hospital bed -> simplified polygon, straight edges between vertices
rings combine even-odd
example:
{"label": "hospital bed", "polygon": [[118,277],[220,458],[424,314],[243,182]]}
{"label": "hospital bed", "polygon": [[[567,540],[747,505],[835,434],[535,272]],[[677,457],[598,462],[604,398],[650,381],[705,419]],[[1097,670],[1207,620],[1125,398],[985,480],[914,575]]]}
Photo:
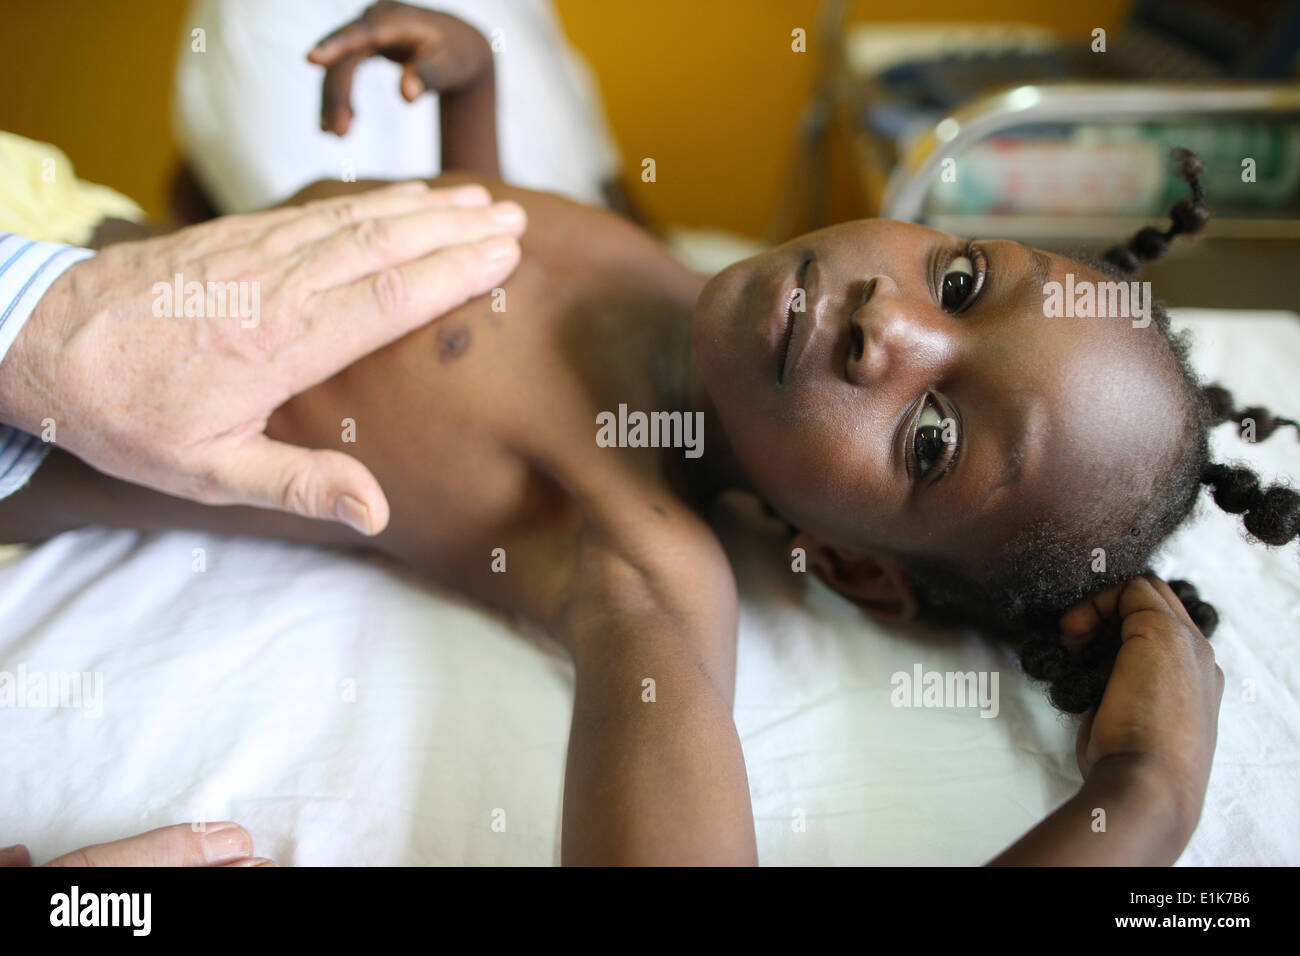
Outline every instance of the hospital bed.
{"label": "hospital bed", "polygon": [[[13,706],[0,711],[0,843],[27,842],[37,859],[170,823],[237,819],[254,834],[258,852],[286,864],[555,864],[558,860],[564,761],[572,696],[572,667],[547,637],[439,590],[385,561],[279,543],[186,532],[157,535],[88,528],[61,536],[0,563],[0,675],[89,674],[100,691],[75,706]],[[978,864],[992,857],[1076,790],[1075,720],[1058,714],[1019,673],[1013,654],[968,632],[877,626],[810,577],[791,575],[780,530],[740,502],[728,502],[714,518],[737,572],[741,604],[735,715],[748,769],[761,862],[769,865]],[[1172,539],[1155,570],[1195,582],[1223,619],[1213,644],[1227,678],[1214,769],[1202,819],[1180,864],[1300,864],[1300,563],[1295,546],[1271,550],[1244,541],[1239,520],[1203,504],[1200,515]],[[1285,311],[1175,309],[1175,324],[1193,330],[1196,368],[1235,391],[1241,404],[1263,404],[1290,416],[1300,411],[1300,317]],[[973,708],[893,707],[893,676],[922,671],[999,673],[997,717]],[[1215,457],[1245,459],[1266,478],[1300,476],[1300,442],[1286,429],[1264,444],[1243,444],[1224,426],[1213,434]],[[728,248],[699,237],[680,245],[698,262],[726,260]]]}

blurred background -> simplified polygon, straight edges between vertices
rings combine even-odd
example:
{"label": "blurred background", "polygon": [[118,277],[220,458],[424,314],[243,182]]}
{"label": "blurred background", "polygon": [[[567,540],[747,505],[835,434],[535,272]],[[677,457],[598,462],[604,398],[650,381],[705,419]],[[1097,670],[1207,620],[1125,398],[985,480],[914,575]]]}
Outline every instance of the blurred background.
{"label": "blurred background", "polygon": [[[915,7],[876,0],[656,0],[652,3],[555,0],[548,8],[597,89],[619,183],[640,218],[658,231],[700,226],[745,241],[776,241],[829,222],[877,213],[924,221],[960,234],[1009,236],[1048,248],[1088,246],[1117,239],[1168,208],[1180,189],[1169,175],[1168,146],[1187,144],[1202,153],[1212,174],[1207,183],[1217,221],[1198,257],[1183,253],[1160,265],[1169,299],[1207,305],[1285,305],[1289,291],[1269,287],[1279,271],[1297,262],[1300,137],[1295,104],[1300,5],[1284,0],[1097,0],[1091,4],[937,0]],[[225,212],[237,206],[203,162],[220,150],[221,123],[186,133],[173,114],[204,112],[176,99],[189,31],[206,24],[215,43],[223,34],[209,23],[222,3],[169,0],[7,0],[0,49],[0,129],[62,148],[83,179],[108,185],[136,200],[154,220],[194,219],[206,202]],[[1081,93],[998,100],[988,92],[1074,80],[1094,85]],[[1210,107],[1217,83],[1271,84],[1256,96]],[[1237,289],[1205,281],[1203,258],[1230,263]],[[273,71],[242,92],[245,103],[277,95]],[[1198,99],[1158,96],[1166,83],[1184,84]],[[656,161],[655,182],[642,182],[642,160]],[[1243,189],[1240,160],[1248,155],[1256,167]],[[232,75],[249,73],[249,60],[226,65]],[[1118,86],[1119,100],[1102,97],[1108,83]],[[1133,107],[1132,94],[1152,93]],[[957,165],[944,177],[945,157]]]}
{"label": "blurred background", "polygon": [[[571,42],[585,57],[597,79],[629,183],[639,182],[641,157],[657,158],[658,181],[638,197],[654,221],[713,226],[757,237],[763,235],[775,208],[801,113],[811,90],[816,58],[791,52],[791,29],[815,30],[819,4],[814,0],[656,0],[652,3],[611,3],[604,0],[555,0],[554,7]],[[83,178],[110,185],[136,199],[153,217],[166,218],[169,180],[180,155],[171,124],[174,70],[189,4],[177,0],[6,0],[0,58],[0,128],[60,146]],[[1125,5],[1119,0],[1033,5],[1002,0],[973,4],[964,0],[936,0],[925,5],[924,15],[937,21],[1022,20],[1083,35],[1095,26],[1114,29]],[[916,18],[906,5],[873,1],[854,5],[853,18],[885,22]],[[853,191],[843,188],[837,200],[850,205]]]}

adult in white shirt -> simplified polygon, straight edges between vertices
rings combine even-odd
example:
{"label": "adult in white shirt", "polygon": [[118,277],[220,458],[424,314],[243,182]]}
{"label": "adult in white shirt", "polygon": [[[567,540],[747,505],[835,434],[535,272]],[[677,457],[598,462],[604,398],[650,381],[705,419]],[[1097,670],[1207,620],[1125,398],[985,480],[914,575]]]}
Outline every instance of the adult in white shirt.
{"label": "adult in white shirt", "polygon": [[[366,59],[349,79],[352,121],[344,138],[322,128],[322,70],[306,59],[316,42],[359,16],[368,5],[362,0],[193,0],[185,19],[177,59],[173,127],[191,171],[218,212],[229,213],[261,208],[319,180],[432,177],[443,169],[437,93],[426,93],[413,103],[395,96],[403,66],[378,58]],[[554,192],[591,204],[607,204],[626,212],[615,189],[620,159],[606,124],[598,91],[585,64],[567,43],[549,0],[441,0],[416,4],[456,16],[478,30],[492,47],[501,178],[517,186]]]}

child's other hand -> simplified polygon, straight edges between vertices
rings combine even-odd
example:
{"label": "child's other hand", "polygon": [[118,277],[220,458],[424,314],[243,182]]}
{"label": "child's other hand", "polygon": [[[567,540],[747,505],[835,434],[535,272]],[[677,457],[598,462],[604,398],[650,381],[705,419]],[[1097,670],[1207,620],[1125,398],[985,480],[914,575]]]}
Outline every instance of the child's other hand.
{"label": "child's other hand", "polygon": [[1179,808],[1193,823],[1199,816],[1216,743],[1219,708],[1225,681],[1208,641],[1198,629],[1169,585],[1152,575],[1109,587],[1069,610],[1060,620],[1060,629],[1068,642],[1085,641],[1109,622],[1120,621],[1122,643],[1099,708],[1085,719],[1077,740],[1077,758],[1085,779],[1100,761],[1129,763],[1141,773],[1153,775],[1177,799]]}
{"label": "child's other hand", "polygon": [[308,61],[326,67],[322,96],[321,128],[341,136],[347,134],[353,115],[349,101],[353,74],[358,63],[377,54],[404,66],[399,89],[406,101],[413,101],[426,91],[447,93],[471,86],[492,69],[492,51],[486,39],[473,27],[456,17],[391,0],[378,0],[354,20],[323,38],[308,55]]}

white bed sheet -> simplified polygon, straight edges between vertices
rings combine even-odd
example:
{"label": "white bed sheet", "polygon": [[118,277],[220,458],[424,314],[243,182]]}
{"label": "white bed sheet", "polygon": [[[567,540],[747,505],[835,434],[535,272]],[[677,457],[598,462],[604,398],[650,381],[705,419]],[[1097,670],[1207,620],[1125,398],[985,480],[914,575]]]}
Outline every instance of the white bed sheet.
{"label": "white bed sheet", "polygon": [[[102,675],[102,710],[37,707],[0,709],[0,845],[26,841],[39,861],[83,845],[181,821],[237,819],[253,832],[259,852],[286,864],[551,864],[557,862],[563,768],[572,690],[570,665],[558,649],[380,562],[295,546],[201,534],[87,530],[61,536],[0,566],[0,673],[92,672]],[[1009,654],[966,635],[921,630],[896,632],[873,625],[817,583],[788,574],[779,537],[737,512],[718,521],[737,570],[743,598],[735,714],[749,771],[761,860],[767,864],[976,864],[996,853],[1076,789],[1072,726],[1020,677]],[[1224,619],[1214,643],[1227,679],[1215,767],[1202,821],[1180,863],[1191,864],[1300,864],[1300,577],[1296,547],[1268,549],[1242,541],[1238,521],[1210,507],[1177,536],[1158,569],[1196,582]],[[1197,366],[1236,390],[1239,400],[1300,413],[1300,319],[1289,313],[1182,311],[1177,318],[1197,330]],[[976,710],[898,709],[890,705],[891,675],[920,663],[927,670],[998,670],[1001,713],[986,720]],[[1300,475],[1300,444],[1288,431],[1261,445],[1244,446],[1225,427],[1213,437],[1220,454],[1248,460],[1266,475]],[[195,548],[205,549],[206,571],[194,572]]]}

